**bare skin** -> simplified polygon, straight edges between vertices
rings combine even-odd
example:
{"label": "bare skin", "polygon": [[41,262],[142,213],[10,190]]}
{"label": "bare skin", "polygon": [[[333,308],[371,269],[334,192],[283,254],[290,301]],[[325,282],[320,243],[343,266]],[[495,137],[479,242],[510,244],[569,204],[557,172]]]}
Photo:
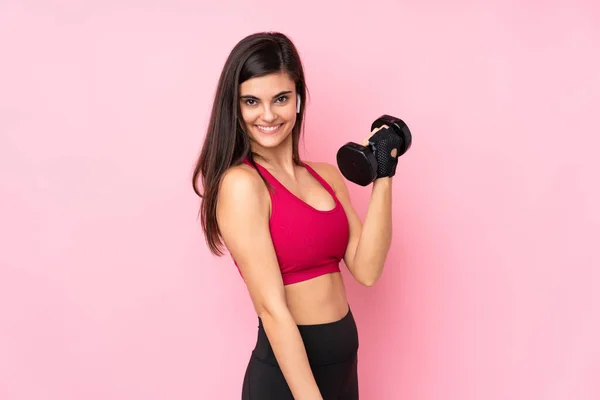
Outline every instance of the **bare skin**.
{"label": "bare skin", "polygon": [[[342,275],[338,272],[324,275],[305,281],[284,286],[287,305],[296,323],[302,325],[318,324],[336,321],[345,316],[348,311],[348,304],[344,282]],[[264,167],[291,192],[299,198],[317,210],[331,210],[335,205],[334,200],[326,189],[303,167],[293,166],[294,175],[290,176],[281,171],[274,170],[268,165],[256,160]],[[351,224],[351,236],[355,237],[360,234],[362,223],[351,203],[347,187],[341,175],[333,165],[323,162],[303,161],[310,166],[333,188],[337,198],[343,206]],[[250,166],[244,164],[237,167],[245,169],[259,179],[258,172]],[[269,203],[269,211],[271,198],[266,188],[261,194],[263,201]],[[387,125],[374,129],[368,137],[361,141],[361,145],[367,145],[369,137]],[[291,135],[288,143],[291,149]]]}
{"label": "bare skin", "polygon": [[[312,373],[297,325],[317,324],[338,321],[349,311],[343,279],[340,273],[332,273],[294,284],[284,285],[268,225],[271,212],[271,197],[258,172],[250,166],[243,164],[231,168],[225,173],[221,182],[217,207],[217,219],[224,242],[232,256],[238,263],[255,309],[262,322],[280,367],[295,398],[317,400],[322,399]],[[273,74],[246,81],[240,85],[240,107],[246,132],[251,139],[252,150],[263,157],[254,160],[265,168],[291,192],[308,204],[319,210],[331,210],[335,204],[330,194],[306,169],[293,163],[291,131],[296,119],[296,95],[294,82],[285,74]],[[350,236],[344,260],[353,277],[362,284],[370,286],[380,277],[391,239],[391,178],[377,179],[373,186],[369,208],[364,224],[352,207],[345,182],[337,168],[329,163],[304,161],[329,183],[343,207],[349,220]]]}
{"label": "bare skin", "polygon": [[[348,313],[348,305],[344,282],[341,273],[331,273],[301,282],[284,286],[285,296],[288,308],[297,324],[303,325],[324,323],[337,321]],[[289,190],[306,203],[319,210],[331,210],[335,205],[334,200],[318,181],[303,167],[295,167],[295,179],[272,170],[269,171]],[[335,178],[332,178],[332,166],[319,163],[305,161],[335,189]],[[270,198],[266,188],[262,195],[270,206]],[[252,173],[259,175],[252,167],[244,165],[239,167],[247,169]],[[349,203],[339,199],[345,207],[350,207]],[[340,197],[336,190],[336,196]]]}

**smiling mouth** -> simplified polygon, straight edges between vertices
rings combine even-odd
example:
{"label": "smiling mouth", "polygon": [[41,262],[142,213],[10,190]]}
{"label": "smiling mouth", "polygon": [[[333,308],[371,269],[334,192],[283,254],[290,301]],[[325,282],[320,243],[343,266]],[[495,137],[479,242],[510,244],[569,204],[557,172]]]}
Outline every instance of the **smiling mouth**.
{"label": "smiling mouth", "polygon": [[259,125],[255,125],[260,132],[267,134],[271,134],[275,133],[279,131],[283,124],[280,124],[271,126]]}

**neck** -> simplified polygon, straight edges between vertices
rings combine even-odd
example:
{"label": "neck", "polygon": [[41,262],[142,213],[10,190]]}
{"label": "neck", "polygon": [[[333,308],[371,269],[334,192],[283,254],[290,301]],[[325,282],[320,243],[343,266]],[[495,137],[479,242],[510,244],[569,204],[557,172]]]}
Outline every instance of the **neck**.
{"label": "neck", "polygon": [[290,134],[287,139],[278,146],[273,148],[265,148],[253,143],[252,150],[255,153],[262,157],[255,157],[255,162],[266,168],[271,170],[282,171],[292,174],[295,166],[293,158],[292,138]]}

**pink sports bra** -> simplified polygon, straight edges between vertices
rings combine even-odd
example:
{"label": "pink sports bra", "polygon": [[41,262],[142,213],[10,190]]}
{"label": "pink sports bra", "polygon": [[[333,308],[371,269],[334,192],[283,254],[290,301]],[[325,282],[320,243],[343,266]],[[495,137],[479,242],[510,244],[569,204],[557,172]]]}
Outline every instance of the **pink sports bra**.
{"label": "pink sports bra", "polygon": [[[329,184],[309,166],[305,162],[303,165],[309,172],[331,195],[335,202],[334,208],[326,211],[317,210],[286,189],[267,169],[256,163],[258,170],[273,187],[274,193],[270,191],[272,208],[269,225],[273,243],[283,280],[285,285],[304,281],[321,275],[340,271],[339,264],[345,254],[349,237],[349,224],[343,207]],[[248,159],[244,159],[245,164],[254,167]],[[234,262],[240,272],[238,264]]]}

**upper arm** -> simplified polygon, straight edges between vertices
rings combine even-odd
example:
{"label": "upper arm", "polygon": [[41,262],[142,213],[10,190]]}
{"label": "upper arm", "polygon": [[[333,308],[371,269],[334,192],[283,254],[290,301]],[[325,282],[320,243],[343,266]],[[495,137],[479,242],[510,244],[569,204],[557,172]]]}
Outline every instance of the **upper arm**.
{"label": "upper arm", "polygon": [[347,186],[343,176],[336,166],[328,163],[322,162],[320,163],[314,163],[314,166],[327,181],[333,189],[338,199],[342,205],[346,213],[349,224],[349,240],[344,257],[344,262],[348,268],[352,271],[354,256],[355,256],[362,230],[363,223],[352,204]]}
{"label": "upper arm", "polygon": [[279,307],[285,305],[285,295],[283,282],[276,255],[270,234],[269,225],[269,197],[266,186],[257,174],[241,167],[233,167],[225,173],[221,182],[217,204],[217,220],[223,241],[239,268],[247,287],[254,306],[258,315],[266,311],[270,312]]}

